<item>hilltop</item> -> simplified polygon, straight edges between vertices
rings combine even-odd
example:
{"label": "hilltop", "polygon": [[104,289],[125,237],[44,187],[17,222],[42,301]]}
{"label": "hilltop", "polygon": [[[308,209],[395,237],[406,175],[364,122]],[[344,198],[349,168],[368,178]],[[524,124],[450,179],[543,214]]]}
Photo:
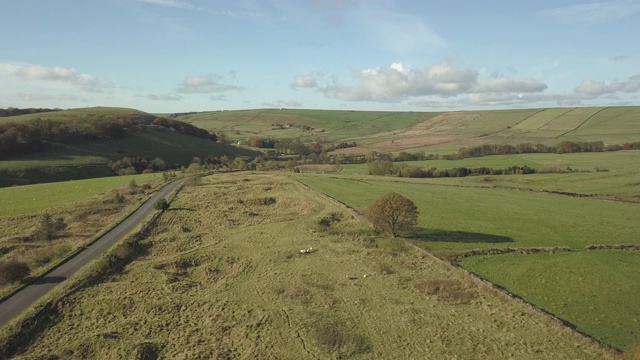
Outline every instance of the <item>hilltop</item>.
{"label": "hilltop", "polygon": [[527,142],[551,145],[564,141],[588,142],[601,140],[606,144],[621,144],[640,140],[640,106],[628,107],[586,107],[442,112],[395,112],[276,109],[191,113],[177,116],[176,119],[193,124],[202,128],[224,132],[227,137],[234,140],[244,140],[257,136],[279,139],[300,137],[309,141],[332,142],[356,142],[358,146],[343,151],[362,153],[372,152],[425,151],[437,153],[456,152],[460,147],[487,144],[516,144]]}
{"label": "hilltop", "polygon": [[0,186],[90,178],[116,175],[109,163],[126,158],[150,161],[157,159],[162,160],[163,166],[158,166],[155,170],[175,168],[188,164],[194,157],[205,158],[226,156],[232,159],[238,156],[254,157],[257,152],[217,143],[215,134],[188,124],[157,116],[134,109],[97,107],[28,114],[0,118],[0,148],[3,160],[0,164]]}

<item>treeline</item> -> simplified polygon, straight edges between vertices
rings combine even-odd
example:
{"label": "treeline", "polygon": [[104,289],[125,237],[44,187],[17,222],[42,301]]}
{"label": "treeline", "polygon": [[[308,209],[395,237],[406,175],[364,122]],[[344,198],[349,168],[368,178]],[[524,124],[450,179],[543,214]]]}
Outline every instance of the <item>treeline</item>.
{"label": "treeline", "polygon": [[153,124],[165,127],[185,134],[215,141],[217,138],[215,134],[186,123],[171,119],[161,118],[156,118],[152,121],[142,118],[117,118],[96,116],[64,121],[60,120],[35,118],[37,119],[17,123],[11,122],[0,124],[0,159],[44,150],[45,142],[50,142],[67,144],[79,140],[114,139],[125,138],[126,130],[131,128],[140,131],[145,131],[147,124]]}
{"label": "treeline", "polygon": [[59,111],[62,109],[56,108],[52,109],[48,108],[30,108],[22,109],[10,107],[5,109],[0,108],[0,117],[6,117],[22,115],[28,114],[43,113],[48,112]]}
{"label": "treeline", "polygon": [[541,144],[523,143],[516,145],[511,145],[505,144],[501,145],[493,144],[482,145],[468,148],[461,148],[457,153],[453,154],[443,155],[442,159],[449,160],[454,160],[472,157],[480,157],[490,155],[504,155],[515,154],[538,153],[555,153],[559,154],[568,153],[595,152],[629,150],[640,150],[640,141],[631,143],[626,143],[621,145],[613,144],[604,146],[603,141],[582,142],[564,141],[552,146]]}
{"label": "treeline", "polygon": [[181,133],[202,138],[211,140],[212,141],[217,141],[217,137],[215,133],[209,131],[181,121],[162,117],[157,117],[152,123],[156,125],[165,127]]}
{"label": "treeline", "polygon": [[520,175],[537,173],[536,169],[526,166],[512,166],[507,168],[499,169],[484,167],[472,168],[460,167],[449,169],[438,169],[434,167],[428,169],[415,166],[401,165],[397,165],[390,161],[386,160],[376,160],[368,164],[368,171],[369,175],[395,176],[399,177],[418,178],[462,177],[484,175],[511,175],[515,174]]}
{"label": "treeline", "polygon": [[128,175],[153,172],[163,171],[168,169],[167,165],[164,160],[157,157],[149,161],[146,157],[134,156],[136,157],[125,157],[119,160],[113,162],[109,162],[108,166],[118,175]]}
{"label": "treeline", "polygon": [[491,155],[502,155],[532,153],[568,153],[631,150],[640,150],[640,141],[625,143],[621,145],[616,144],[604,145],[603,141],[579,142],[565,141],[551,146],[540,144],[523,143],[516,145],[502,145],[490,144],[467,148],[462,148],[456,153],[443,155],[428,153],[423,151],[411,152],[402,151],[395,154],[391,153],[381,153],[373,151],[365,155],[352,153],[331,154],[332,149],[347,147],[356,147],[356,143],[341,143],[323,147],[320,143],[304,143],[298,139],[279,140],[275,142],[275,150],[286,156],[267,154],[266,158],[272,160],[288,161],[292,160],[304,164],[363,164],[375,161],[404,162],[408,161],[443,160],[458,160],[471,157],[479,157]]}
{"label": "treeline", "polygon": [[345,142],[326,144],[320,140],[316,141],[304,142],[300,139],[275,139],[270,137],[266,138],[256,137],[252,137],[246,140],[246,145],[253,147],[267,149],[274,149],[281,154],[290,155],[309,155],[313,153],[317,155],[323,152],[330,152],[339,149],[343,149],[357,146],[356,142]]}

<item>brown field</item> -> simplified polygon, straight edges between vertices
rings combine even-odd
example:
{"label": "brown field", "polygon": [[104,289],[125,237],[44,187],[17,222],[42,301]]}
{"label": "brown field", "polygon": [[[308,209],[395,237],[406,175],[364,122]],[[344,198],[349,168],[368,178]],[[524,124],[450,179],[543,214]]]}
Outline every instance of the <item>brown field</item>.
{"label": "brown field", "polygon": [[[69,294],[59,305],[61,316],[17,358],[114,358],[221,359],[236,358],[251,359],[400,358],[411,359],[444,358],[592,359],[613,358],[613,354],[534,310],[467,277],[461,270],[437,261],[399,239],[376,237],[357,213],[289,178],[272,174],[239,173],[206,177],[201,186],[183,188],[142,244],[146,251],[121,272],[94,286]],[[300,249],[315,249],[302,255]]]}

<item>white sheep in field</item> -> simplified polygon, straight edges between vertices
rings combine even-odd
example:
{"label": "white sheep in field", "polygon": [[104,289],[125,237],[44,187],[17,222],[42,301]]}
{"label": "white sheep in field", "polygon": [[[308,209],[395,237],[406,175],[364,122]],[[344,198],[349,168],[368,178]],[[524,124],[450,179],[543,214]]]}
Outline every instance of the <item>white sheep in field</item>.
{"label": "white sheep in field", "polygon": [[311,247],[307,249],[301,249],[300,252],[302,254],[306,254],[317,251],[312,247]]}

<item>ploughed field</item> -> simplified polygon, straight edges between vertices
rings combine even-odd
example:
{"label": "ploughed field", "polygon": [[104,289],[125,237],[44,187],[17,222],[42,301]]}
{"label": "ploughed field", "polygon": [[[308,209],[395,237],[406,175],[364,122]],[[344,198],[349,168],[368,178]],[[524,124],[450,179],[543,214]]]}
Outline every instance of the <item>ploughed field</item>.
{"label": "ploughed field", "polygon": [[[612,358],[612,353],[525,305],[472,279],[459,269],[433,258],[404,240],[376,236],[356,212],[291,178],[275,174],[236,173],[206,177],[199,186],[185,187],[160,217],[150,233],[141,241],[144,251],[121,272],[95,285],[68,294],[59,305],[60,315],[20,356],[27,358],[51,355],[67,358],[121,358],[159,355],[165,358],[431,358],[453,358],[584,359]],[[341,185],[326,181],[327,187]]]}

